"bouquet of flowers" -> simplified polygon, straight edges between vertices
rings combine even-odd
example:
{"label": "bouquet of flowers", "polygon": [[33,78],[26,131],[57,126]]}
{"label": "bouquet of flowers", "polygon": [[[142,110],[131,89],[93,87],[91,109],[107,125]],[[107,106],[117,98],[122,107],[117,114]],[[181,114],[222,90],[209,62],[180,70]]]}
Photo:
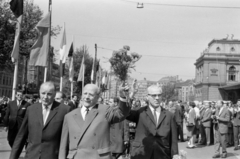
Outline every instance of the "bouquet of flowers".
{"label": "bouquet of flowers", "polygon": [[131,53],[129,56],[127,53],[130,49],[130,47],[128,46],[124,46],[123,49],[118,50],[120,51],[113,51],[112,57],[109,60],[110,63],[113,70],[113,72],[121,81],[125,81],[127,78],[128,74],[130,71],[130,70],[135,68],[135,63],[139,60],[140,60],[141,57],[142,56],[137,53]]}

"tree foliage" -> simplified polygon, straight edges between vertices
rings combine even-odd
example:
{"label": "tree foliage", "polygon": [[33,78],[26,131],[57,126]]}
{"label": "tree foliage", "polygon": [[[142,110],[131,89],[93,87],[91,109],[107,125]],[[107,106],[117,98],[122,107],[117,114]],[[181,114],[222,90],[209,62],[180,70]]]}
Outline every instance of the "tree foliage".
{"label": "tree foliage", "polygon": [[[12,69],[11,54],[13,48],[14,40],[15,33],[16,21],[17,20],[11,11],[9,3],[5,1],[1,1],[0,4],[0,58],[0,68],[3,69],[7,67],[8,68]],[[30,54],[31,48],[36,40],[38,35],[37,31],[35,27],[40,20],[41,20],[43,16],[43,12],[39,7],[39,6],[34,4],[32,0],[25,0],[24,3],[24,8],[23,19],[21,27],[20,40],[20,56],[24,56],[28,58]],[[56,37],[59,33],[61,28],[58,26],[51,28],[51,36]]]}
{"label": "tree foliage", "polygon": [[[84,85],[90,83],[91,83],[91,74],[93,62],[93,58],[89,53],[87,46],[83,45],[85,46],[79,47],[81,48],[76,49],[75,53],[73,54],[74,64],[73,62],[74,70],[74,81],[77,81],[78,77],[78,75],[82,61],[83,57],[84,52],[85,53],[84,57],[85,61],[85,70],[84,81]],[[65,75],[63,85],[63,92],[67,94],[68,95],[70,95],[70,91],[71,87],[70,84],[71,86],[69,79],[69,66],[66,66],[65,73]],[[73,92],[76,94],[81,95],[82,91],[82,82],[74,82],[74,88]]]}
{"label": "tree foliage", "polygon": [[174,83],[168,83],[162,86],[162,92],[163,90],[162,94],[163,100],[167,101],[167,102],[171,100],[177,100],[178,94],[178,93],[175,88],[176,88],[176,84]]}

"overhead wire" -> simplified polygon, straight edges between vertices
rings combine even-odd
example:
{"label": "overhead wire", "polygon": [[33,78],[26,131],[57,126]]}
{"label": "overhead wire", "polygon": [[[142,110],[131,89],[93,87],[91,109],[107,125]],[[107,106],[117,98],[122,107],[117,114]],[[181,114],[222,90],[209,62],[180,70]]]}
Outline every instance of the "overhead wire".
{"label": "overhead wire", "polygon": [[[163,6],[172,7],[180,7],[195,8],[201,8],[216,9],[240,9],[240,7],[234,7],[230,6],[232,7],[220,6],[204,6],[188,5],[172,4],[155,3],[152,3],[146,2],[148,3],[144,3],[142,4],[155,5]],[[120,0],[123,1],[132,3],[136,3],[137,4],[138,2],[127,0]]]}
{"label": "overhead wire", "polygon": [[[170,56],[156,55],[151,55],[141,54],[142,56],[155,57],[171,58],[176,58],[189,59],[197,59],[194,57],[186,57],[174,56]],[[102,47],[97,46],[99,47],[96,47],[104,50],[114,51],[116,50]]]}

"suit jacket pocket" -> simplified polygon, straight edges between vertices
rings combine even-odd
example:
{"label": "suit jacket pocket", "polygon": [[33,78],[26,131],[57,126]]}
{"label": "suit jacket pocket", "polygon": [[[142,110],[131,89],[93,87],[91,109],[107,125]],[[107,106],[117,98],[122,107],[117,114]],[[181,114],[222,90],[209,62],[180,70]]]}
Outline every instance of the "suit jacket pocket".
{"label": "suit jacket pocket", "polygon": [[134,147],[140,147],[141,145],[141,143],[139,142],[133,142],[132,145]]}
{"label": "suit jacket pocket", "polygon": [[109,147],[105,147],[107,148],[98,149],[97,151],[99,155],[101,154],[105,154],[110,152],[111,150],[111,148]]}
{"label": "suit jacket pocket", "polygon": [[73,159],[77,152],[76,150],[72,151],[69,151],[68,156],[67,154],[67,159]]}

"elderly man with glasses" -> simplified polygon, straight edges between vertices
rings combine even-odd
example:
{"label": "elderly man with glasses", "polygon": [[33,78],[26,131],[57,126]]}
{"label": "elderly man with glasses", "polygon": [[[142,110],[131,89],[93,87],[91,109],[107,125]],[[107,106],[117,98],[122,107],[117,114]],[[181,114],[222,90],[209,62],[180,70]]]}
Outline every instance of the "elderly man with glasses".
{"label": "elderly man with glasses", "polygon": [[162,101],[162,89],[157,85],[153,85],[148,88],[148,99],[149,105],[146,107],[142,107],[136,110],[131,110],[129,115],[127,119],[133,122],[137,123],[135,138],[132,144],[131,155],[132,159],[171,159],[178,154],[178,149],[177,128],[176,121],[173,114],[160,106]]}

